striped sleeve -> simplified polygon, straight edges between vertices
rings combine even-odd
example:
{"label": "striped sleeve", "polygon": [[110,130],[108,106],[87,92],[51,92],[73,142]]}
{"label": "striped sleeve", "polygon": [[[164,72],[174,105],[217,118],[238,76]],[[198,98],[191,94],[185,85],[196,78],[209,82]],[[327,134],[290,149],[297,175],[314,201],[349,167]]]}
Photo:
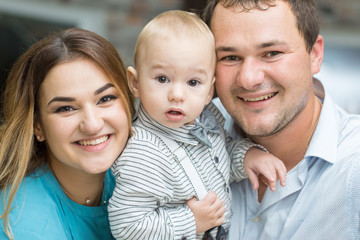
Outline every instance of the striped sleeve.
{"label": "striped sleeve", "polygon": [[239,181],[245,178],[247,178],[247,175],[244,168],[244,161],[246,153],[250,148],[258,145],[245,138],[244,139],[238,140],[232,140],[227,142],[227,148],[231,162],[230,167],[230,182]]}
{"label": "striped sleeve", "polygon": [[189,239],[194,239],[196,232],[195,220],[192,211],[184,204],[179,204],[173,207],[169,207],[165,204],[170,202],[174,194],[174,188],[173,183],[174,175],[173,171],[175,162],[171,157],[169,158],[168,150],[161,146],[158,138],[146,131],[138,131],[134,137],[130,139],[128,144],[121,156],[116,161],[113,166],[113,172],[116,179],[116,186],[108,207],[110,224],[112,233],[116,239],[167,239],[180,239],[185,236]]}
{"label": "striped sleeve", "polygon": [[233,140],[224,128],[225,119],[220,111],[215,104],[211,103],[207,107],[214,115],[222,128],[223,128],[226,145],[227,150],[231,161],[230,168],[230,182],[239,181],[247,177],[244,167],[244,161],[246,153],[251,147],[257,147],[262,150],[267,152],[267,150],[262,146],[258,144],[254,143],[249,139],[245,138],[242,138],[238,140]]}

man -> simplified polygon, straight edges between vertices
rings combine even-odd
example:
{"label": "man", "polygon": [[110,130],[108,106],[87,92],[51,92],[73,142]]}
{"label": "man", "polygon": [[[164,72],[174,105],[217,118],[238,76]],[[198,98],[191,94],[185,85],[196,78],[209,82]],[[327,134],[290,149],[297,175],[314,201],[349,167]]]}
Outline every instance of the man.
{"label": "man", "polygon": [[273,154],[283,161],[288,171],[286,187],[278,187],[275,192],[269,191],[266,180],[259,176],[259,189],[255,192],[248,179],[232,185],[233,197],[233,216],[228,239],[253,239],[280,240],[297,239],[302,240],[341,239],[360,239],[360,116],[347,114],[335,104],[325,90],[325,98],[319,98],[314,94],[313,75],[319,72],[322,63],[324,41],[319,31],[314,0],[271,1],[267,0],[209,0],[204,12],[204,19],[209,25],[215,37],[217,58],[216,81],[217,93],[222,103],[233,119],[242,129],[245,136],[264,146]]}

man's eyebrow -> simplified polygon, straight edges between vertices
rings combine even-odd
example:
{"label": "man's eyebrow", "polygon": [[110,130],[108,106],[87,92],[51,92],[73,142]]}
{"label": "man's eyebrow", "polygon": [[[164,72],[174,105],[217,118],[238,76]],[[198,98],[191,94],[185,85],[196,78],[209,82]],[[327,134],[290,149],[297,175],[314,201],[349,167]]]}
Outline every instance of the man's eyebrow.
{"label": "man's eyebrow", "polygon": [[258,49],[262,49],[270,47],[277,45],[284,45],[287,43],[280,41],[278,41],[274,40],[276,41],[271,41],[262,43],[258,45],[257,46]]}
{"label": "man's eyebrow", "polygon": [[216,51],[227,52],[235,52],[237,49],[233,47],[219,46],[220,47],[216,47]]}
{"label": "man's eyebrow", "polygon": [[108,83],[106,84],[102,87],[101,87],[94,92],[94,95],[97,95],[101,93],[109,88],[114,87],[114,85],[112,83]]}
{"label": "man's eyebrow", "polygon": [[[274,40],[276,41],[271,41],[258,44],[256,47],[258,49],[262,49],[270,47],[277,45],[283,45],[287,44],[285,42]],[[223,46],[218,46],[220,47],[216,47],[216,51],[227,52],[237,52],[238,50],[239,49],[235,47]]]}

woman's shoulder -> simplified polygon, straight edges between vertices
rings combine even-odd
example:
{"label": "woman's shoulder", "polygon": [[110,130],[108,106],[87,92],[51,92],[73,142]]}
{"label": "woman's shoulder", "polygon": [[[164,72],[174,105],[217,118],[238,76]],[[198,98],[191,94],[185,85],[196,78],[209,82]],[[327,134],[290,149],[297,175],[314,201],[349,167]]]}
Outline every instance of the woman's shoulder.
{"label": "woman's shoulder", "polygon": [[[14,210],[21,208],[22,214],[26,213],[30,213],[33,208],[43,209],[44,208],[48,208],[50,205],[47,203],[51,202],[51,195],[47,187],[43,184],[46,172],[38,170],[37,171],[24,178],[21,183],[16,193],[12,206],[15,209],[11,212],[17,212]],[[4,195],[4,190],[0,192]],[[4,199],[1,199],[0,201],[3,203]]]}
{"label": "woman's shoulder", "polygon": [[[34,239],[46,239],[46,237],[50,237],[47,233],[47,229],[49,229],[49,224],[58,218],[54,217],[56,214],[57,210],[56,204],[52,199],[51,193],[44,183],[44,178],[47,173],[45,172],[36,171],[36,172],[24,178],[16,194],[12,205],[12,209],[9,216],[10,219],[11,229],[14,234],[15,239],[23,239],[24,236],[29,236],[40,237]],[[0,199],[1,205],[0,207],[3,211],[3,199]],[[0,237],[3,233],[3,229],[1,230]],[[57,228],[57,225],[52,227]]]}

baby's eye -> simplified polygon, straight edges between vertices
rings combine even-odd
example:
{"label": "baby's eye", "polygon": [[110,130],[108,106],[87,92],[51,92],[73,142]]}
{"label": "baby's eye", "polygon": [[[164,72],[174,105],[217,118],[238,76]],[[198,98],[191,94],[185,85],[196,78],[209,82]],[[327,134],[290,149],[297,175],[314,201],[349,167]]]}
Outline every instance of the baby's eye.
{"label": "baby's eye", "polygon": [[75,110],[73,107],[69,106],[62,106],[60,107],[55,110],[55,113],[68,112]]}
{"label": "baby's eye", "polygon": [[193,86],[194,87],[198,85],[199,85],[200,82],[197,80],[194,79],[190,80],[186,83],[190,86]]}
{"label": "baby's eye", "polygon": [[99,100],[98,104],[104,103],[117,99],[117,97],[113,95],[107,95],[103,97]]}
{"label": "baby's eye", "polygon": [[167,77],[163,76],[159,76],[155,78],[157,79],[159,83],[165,83],[169,81]]}

